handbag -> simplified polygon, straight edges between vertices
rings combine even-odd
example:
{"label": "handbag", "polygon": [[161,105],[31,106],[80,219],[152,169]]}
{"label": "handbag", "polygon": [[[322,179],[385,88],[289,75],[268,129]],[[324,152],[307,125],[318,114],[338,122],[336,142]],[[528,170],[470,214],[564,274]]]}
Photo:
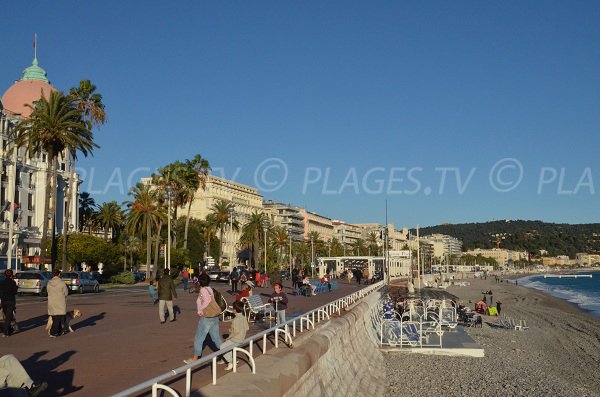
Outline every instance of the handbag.
{"label": "handbag", "polygon": [[214,294],[210,294],[210,301],[208,305],[203,311],[204,317],[216,317],[220,315],[222,311],[215,299]]}

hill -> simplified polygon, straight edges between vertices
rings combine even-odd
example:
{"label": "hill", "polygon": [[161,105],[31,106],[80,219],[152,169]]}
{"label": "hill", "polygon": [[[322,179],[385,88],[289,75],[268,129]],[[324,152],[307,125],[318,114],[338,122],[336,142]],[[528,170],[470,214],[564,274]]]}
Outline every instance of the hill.
{"label": "hill", "polygon": [[546,250],[550,256],[567,255],[573,259],[576,253],[600,253],[600,224],[558,224],[539,221],[511,220],[505,220],[481,223],[449,224],[420,228],[421,236],[436,233],[451,235],[463,241],[463,250],[469,250],[475,248],[493,248],[497,246],[493,241],[499,236],[501,240],[500,247],[505,249],[538,253],[542,250]]}

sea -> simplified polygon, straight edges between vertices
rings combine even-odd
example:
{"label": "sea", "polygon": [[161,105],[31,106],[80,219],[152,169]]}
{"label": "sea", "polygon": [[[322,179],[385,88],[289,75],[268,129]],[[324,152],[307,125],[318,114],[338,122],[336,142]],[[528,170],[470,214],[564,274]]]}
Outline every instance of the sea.
{"label": "sea", "polygon": [[582,309],[589,312],[593,315],[600,318],[600,271],[582,271],[574,274],[591,274],[593,278],[544,278],[544,274],[538,275],[532,275],[519,279],[519,285],[537,289],[556,297],[578,305]]}

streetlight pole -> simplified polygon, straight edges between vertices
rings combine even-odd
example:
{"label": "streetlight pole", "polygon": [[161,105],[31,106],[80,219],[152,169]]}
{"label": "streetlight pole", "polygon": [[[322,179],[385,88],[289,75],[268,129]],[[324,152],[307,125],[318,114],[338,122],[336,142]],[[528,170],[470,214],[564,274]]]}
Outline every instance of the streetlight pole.
{"label": "streetlight pole", "polygon": [[267,272],[267,227],[269,223],[268,219],[265,217],[263,220],[263,224],[264,242],[264,269],[265,275]]}
{"label": "streetlight pole", "polygon": [[289,261],[290,273],[290,277],[291,279],[292,269],[292,241],[291,228],[288,229],[289,243]]}
{"label": "streetlight pole", "polygon": [[170,271],[171,257],[171,193],[172,189],[170,185],[167,188],[168,211],[168,228],[167,249],[167,267]]}
{"label": "streetlight pole", "polygon": [[343,228],[342,231],[342,237],[343,253],[344,258],[346,255],[345,237],[345,228]]}
{"label": "streetlight pole", "polygon": [[229,210],[230,231],[230,248],[229,265],[230,269],[233,269],[233,264],[234,258],[233,260],[234,250],[233,227],[234,207],[230,207]]}
{"label": "streetlight pole", "polygon": [[314,270],[315,264],[314,259],[314,240],[312,235],[311,238],[311,273],[311,277],[314,277]]}

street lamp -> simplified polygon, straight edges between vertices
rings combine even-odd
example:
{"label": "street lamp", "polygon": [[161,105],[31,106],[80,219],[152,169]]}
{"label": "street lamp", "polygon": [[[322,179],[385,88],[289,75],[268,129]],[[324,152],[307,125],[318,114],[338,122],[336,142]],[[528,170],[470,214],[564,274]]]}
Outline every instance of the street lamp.
{"label": "street lamp", "polygon": [[311,234],[311,277],[314,277],[314,270],[315,264],[314,259],[314,238]]}
{"label": "street lamp", "polygon": [[263,222],[264,242],[264,267],[265,275],[267,272],[267,229],[269,225],[269,220],[265,217],[264,216],[262,224]]}
{"label": "street lamp", "polygon": [[290,228],[288,228],[289,246],[289,261],[290,273],[290,277],[291,279],[292,269],[292,229]]}
{"label": "street lamp", "polygon": [[345,229],[346,228],[342,229],[342,237],[343,253],[344,258],[346,255],[345,237]]}
{"label": "street lamp", "polygon": [[229,266],[231,270],[233,266],[234,245],[233,232],[233,220],[235,212],[234,213],[234,208],[235,207],[231,206],[228,211],[230,224],[230,242],[229,240],[230,245]]}
{"label": "street lamp", "polygon": [[168,228],[167,249],[167,267],[170,271],[171,257],[171,198],[172,188],[169,184],[166,188],[167,197],[168,205]]}

